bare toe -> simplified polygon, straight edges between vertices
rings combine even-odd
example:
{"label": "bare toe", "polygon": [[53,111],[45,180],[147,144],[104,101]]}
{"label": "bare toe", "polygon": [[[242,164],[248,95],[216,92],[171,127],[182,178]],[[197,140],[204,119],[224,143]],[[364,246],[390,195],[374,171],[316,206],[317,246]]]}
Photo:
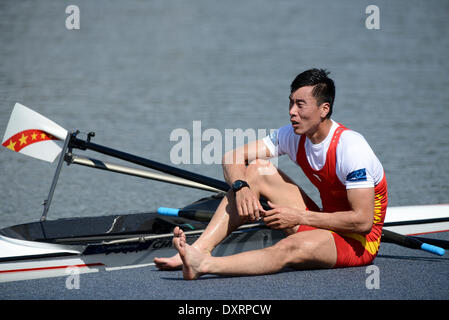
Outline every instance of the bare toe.
{"label": "bare toe", "polygon": [[179,255],[180,254],[177,254],[171,257],[165,257],[161,258],[157,257],[154,258],[154,262],[156,266],[159,270],[181,270],[182,268],[182,261]]}

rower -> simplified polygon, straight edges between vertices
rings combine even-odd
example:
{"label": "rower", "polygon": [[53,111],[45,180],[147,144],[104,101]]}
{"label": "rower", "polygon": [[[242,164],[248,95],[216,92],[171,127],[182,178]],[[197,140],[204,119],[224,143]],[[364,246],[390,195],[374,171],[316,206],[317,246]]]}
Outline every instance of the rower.
{"label": "rower", "polygon": [[[167,260],[155,259],[156,264],[161,268],[183,264],[184,278],[194,279],[205,273],[235,275],[264,274],[278,272],[285,267],[302,268],[331,268],[370,265],[378,253],[388,199],[386,177],[382,166],[363,136],[332,120],[331,116],[335,94],[335,86],[325,70],[312,69],[299,74],[291,84],[289,113],[291,125],[283,127],[267,138],[237,149],[225,156],[234,159],[242,155],[249,165],[235,163],[223,165],[225,180],[234,187],[223,200],[203,235],[191,247],[185,243],[185,236],[179,228],[175,229],[173,241],[180,255]],[[285,230],[288,236],[271,247],[227,257],[211,257],[210,251],[239,225],[247,221],[253,221],[260,218],[271,228]],[[319,190],[323,208],[319,208],[305,192],[288,177],[263,159],[252,159],[248,155],[265,155],[264,159],[287,154],[304,172],[309,179]],[[259,201],[260,195],[269,200],[272,210],[264,210]]]}

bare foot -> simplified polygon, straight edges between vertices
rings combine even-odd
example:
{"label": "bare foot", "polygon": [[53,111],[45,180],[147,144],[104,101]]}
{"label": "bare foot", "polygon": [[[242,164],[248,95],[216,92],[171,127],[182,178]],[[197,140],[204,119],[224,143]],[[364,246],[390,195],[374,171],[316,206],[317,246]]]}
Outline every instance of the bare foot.
{"label": "bare foot", "polygon": [[[161,270],[168,271],[181,270],[183,266],[183,262],[179,254],[180,253],[178,253],[171,257],[155,257],[153,261],[158,269]],[[208,255],[212,254],[210,252],[206,250],[202,250],[203,253]],[[201,250],[197,245],[193,244],[192,247],[197,248],[195,249]],[[182,231],[181,229],[178,230]]]}
{"label": "bare foot", "polygon": [[156,266],[159,270],[181,270],[182,268],[182,261],[179,255],[179,253],[177,253],[177,254],[171,257],[165,258],[160,258],[156,257],[154,258],[154,262]]}
{"label": "bare foot", "polygon": [[197,247],[191,246],[186,243],[186,237],[183,231],[179,227],[175,227],[174,234],[173,243],[175,247],[178,251],[180,257],[183,263],[183,273],[184,279],[188,280],[192,280],[196,279],[202,275],[201,264],[209,255],[202,252]]}

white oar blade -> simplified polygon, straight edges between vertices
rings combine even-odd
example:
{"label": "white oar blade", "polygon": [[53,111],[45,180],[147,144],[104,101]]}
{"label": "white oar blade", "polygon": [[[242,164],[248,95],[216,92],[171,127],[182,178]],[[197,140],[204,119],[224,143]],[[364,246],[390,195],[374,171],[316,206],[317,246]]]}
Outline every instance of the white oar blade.
{"label": "white oar blade", "polygon": [[14,151],[49,162],[53,162],[60,153],[62,149],[62,145],[67,135],[67,130],[36,112],[17,102],[14,107],[3,138],[2,145],[7,148]]}

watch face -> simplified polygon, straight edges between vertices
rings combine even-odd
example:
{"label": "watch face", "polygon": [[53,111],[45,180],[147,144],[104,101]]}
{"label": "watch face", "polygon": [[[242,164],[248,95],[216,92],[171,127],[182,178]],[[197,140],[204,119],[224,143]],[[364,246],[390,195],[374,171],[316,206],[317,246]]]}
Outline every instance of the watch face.
{"label": "watch face", "polygon": [[242,181],[238,180],[236,181],[235,181],[234,185],[234,189],[240,189],[243,184]]}
{"label": "watch face", "polygon": [[245,186],[247,186],[247,183],[244,181],[240,180],[236,180],[232,185],[232,189],[235,191],[237,191],[244,187]]}

